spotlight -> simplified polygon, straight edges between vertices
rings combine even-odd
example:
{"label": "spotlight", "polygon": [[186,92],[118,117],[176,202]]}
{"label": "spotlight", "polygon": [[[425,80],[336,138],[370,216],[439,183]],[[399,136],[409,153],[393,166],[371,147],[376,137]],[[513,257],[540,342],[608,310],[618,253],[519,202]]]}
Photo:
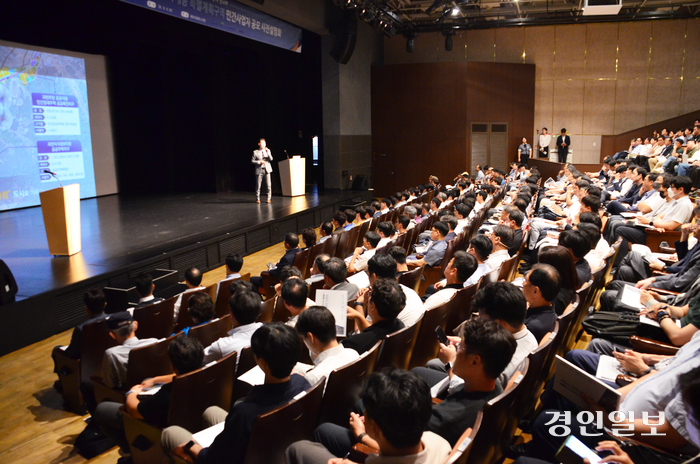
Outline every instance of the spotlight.
{"label": "spotlight", "polygon": [[409,53],[413,53],[415,48],[414,39],[413,37],[409,37],[407,40],[406,47],[406,51]]}
{"label": "spotlight", "polygon": [[452,51],[453,47],[453,36],[456,32],[452,29],[447,29],[449,30],[445,30],[441,33],[445,36],[445,50],[448,51]]}

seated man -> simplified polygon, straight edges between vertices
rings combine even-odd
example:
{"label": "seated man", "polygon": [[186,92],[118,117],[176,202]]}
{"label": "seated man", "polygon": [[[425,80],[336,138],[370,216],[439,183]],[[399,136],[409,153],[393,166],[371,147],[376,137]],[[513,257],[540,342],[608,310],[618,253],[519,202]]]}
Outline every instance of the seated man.
{"label": "seated man", "polygon": [[[447,441],[434,433],[426,430],[431,419],[431,401],[427,384],[415,374],[397,369],[372,373],[367,380],[361,394],[362,403],[365,409],[364,416],[352,413],[351,424],[363,442],[379,450],[379,456],[368,456],[366,463],[371,464],[406,462],[428,464],[443,464],[452,449]],[[333,454],[321,444],[303,440],[293,444],[286,450],[286,464],[325,464],[336,461]],[[344,460],[348,464],[353,462]]]}
{"label": "seated man", "polygon": [[[522,362],[538,345],[536,338],[528,329],[524,322],[526,317],[527,303],[523,294],[519,288],[508,282],[496,282],[485,287],[477,292],[472,303],[473,310],[478,313],[481,319],[493,320],[514,336],[517,345],[516,349],[509,363],[498,378],[501,387],[505,387]],[[442,398],[462,388],[464,381],[456,375],[448,376],[446,366],[439,358],[428,362],[426,368],[443,373],[442,379],[436,383],[441,377],[434,372],[420,374],[434,384],[431,393],[434,397]],[[445,345],[441,345],[443,357],[448,355]],[[456,343],[460,340],[456,337],[447,337]],[[450,363],[454,363],[454,359],[447,356],[446,360]],[[421,372],[425,368],[415,368],[416,372]]]}
{"label": "seated man", "polygon": [[334,228],[333,235],[338,235],[345,231],[345,227],[347,220],[345,213],[341,211],[337,211],[333,214],[332,223]]}
{"label": "seated man", "polygon": [[174,321],[177,322],[182,301],[182,295],[205,290],[205,287],[201,286],[202,278],[202,274],[200,270],[194,267],[191,267],[185,271],[185,282],[187,289],[179,295],[175,303],[174,310]]}
{"label": "seated man", "polygon": [[302,374],[312,386],[324,377],[328,377],[333,370],[340,368],[359,358],[358,352],[353,349],[345,347],[337,342],[336,335],[336,325],[334,315],[325,306],[312,306],[299,315],[295,329],[302,338],[308,350],[314,365],[312,369]]}
{"label": "seated man", "polygon": [[396,277],[397,279],[403,274],[410,271],[407,265],[407,258],[406,251],[403,247],[395,246],[388,249],[388,255],[392,257],[396,262]]}
{"label": "seated man", "polygon": [[523,282],[522,291],[529,305],[529,308],[524,322],[528,329],[535,337],[538,343],[541,341],[545,334],[551,331],[553,325],[557,318],[557,315],[552,305],[552,302],[558,294],[561,286],[561,279],[559,273],[553,266],[546,264],[536,264],[526,275]]}
{"label": "seated man", "polygon": [[217,360],[229,354],[234,351],[240,353],[243,348],[250,346],[250,342],[252,335],[263,324],[255,322],[260,312],[261,299],[259,295],[254,292],[244,291],[239,291],[233,295],[229,301],[231,315],[231,319],[233,328],[229,331],[227,336],[221,338],[205,349],[204,354],[204,363],[208,363],[212,361]]}
{"label": "seated man", "polygon": [[293,315],[285,324],[291,327],[295,327],[298,319],[298,316],[310,306],[307,302],[308,294],[308,287],[306,283],[298,278],[288,278],[282,285],[281,292],[281,296],[284,307]]}
{"label": "seated man", "polygon": [[411,268],[422,267],[420,266],[426,265],[431,267],[440,265],[447,249],[447,244],[445,237],[449,231],[449,226],[445,223],[441,221],[433,223],[431,230],[431,243],[420,258],[415,255],[409,256],[407,259],[407,265]]}
{"label": "seated man", "polygon": [[445,280],[445,284],[440,286],[439,290],[431,295],[425,300],[424,307],[425,311],[438,307],[450,300],[458,290],[464,288],[464,282],[474,273],[478,266],[476,258],[467,252],[461,250],[454,253],[453,257],[448,264],[444,271]]}
{"label": "seated man", "polygon": [[[493,242],[484,234],[474,236],[470,241],[467,249],[467,253],[475,257],[478,264],[477,268],[473,274],[464,282],[463,286],[468,287],[477,283],[481,278],[485,274],[492,271],[491,267],[485,262],[493,249]],[[442,280],[431,286],[426,289],[426,299],[441,288],[446,284],[446,279]]]}
{"label": "seated man", "polygon": [[329,255],[325,253],[321,253],[315,258],[310,271],[310,277],[304,281],[309,285],[313,283],[321,281],[325,279],[324,270],[324,266],[326,262],[330,259]]}
{"label": "seated man", "polygon": [[[427,429],[446,439],[453,447],[461,435],[468,427],[472,427],[478,413],[490,399],[494,398],[504,390],[496,381],[510,361],[516,349],[516,343],[512,335],[495,322],[482,319],[466,321],[462,327],[459,338],[444,349],[454,361],[449,376],[456,375],[465,380],[462,388],[446,397],[442,402],[433,406]],[[314,431],[314,441],[321,443],[335,456],[343,456],[359,440],[364,441],[364,437],[360,437],[361,429],[354,427],[350,430],[335,424],[324,423]],[[429,384],[434,379],[426,378]],[[419,374],[429,370],[424,368]]]}
{"label": "seated man", "polygon": [[525,216],[519,209],[514,209],[509,212],[507,218],[504,222],[504,224],[513,230],[513,239],[511,244],[508,249],[509,256],[514,256],[518,252],[523,240],[523,232],[522,227]]}
{"label": "seated man", "polygon": [[[167,426],[172,390],[172,380],[174,376],[168,376],[164,385],[153,395],[140,395],[146,386],[153,387],[151,382],[135,385],[126,393],[126,402],[125,409],[128,415],[134,418],[143,420],[147,423],[162,429]],[[124,404],[108,401],[104,401],[97,406],[93,418],[108,437],[118,444],[123,455],[120,462],[126,457],[130,456],[130,447],[124,432],[124,425],[121,410]],[[199,369],[202,365],[203,353],[203,348],[198,339],[180,335],[169,344],[168,355],[176,375],[182,375]]]}
{"label": "seated man", "polygon": [[[422,316],[425,310],[422,300],[414,290],[402,284],[398,284],[405,297],[405,305],[397,317],[406,327],[414,325]],[[397,269],[397,262],[388,254],[380,254],[373,257],[368,264],[368,270],[370,287],[377,279],[388,279],[396,281]],[[355,318],[356,324],[361,330],[371,324],[371,318],[365,318],[365,312],[355,310],[366,302],[365,296],[368,289],[364,289],[364,291],[360,291],[354,307],[348,309],[348,317]]]}
{"label": "seated man", "polygon": [[285,235],[284,243],[285,253],[278,263],[267,271],[265,271],[259,276],[251,277],[251,282],[258,290],[263,284],[262,274],[268,274],[274,277],[279,277],[282,268],[293,266],[296,253],[300,251],[299,246],[299,238],[296,233],[290,232]]}
{"label": "seated man", "polygon": [[79,359],[81,352],[82,330],[85,325],[105,319],[107,316],[104,312],[106,301],[103,291],[99,289],[90,289],[84,295],[83,300],[88,319],[82,322],[75,327],[72,334],[70,344],[66,347],[56,347],[62,350],[64,355],[72,359]]}
{"label": "seated man", "polygon": [[[195,293],[189,298],[187,310],[189,315],[194,323],[193,327],[209,322],[215,317],[215,308],[210,296],[206,293],[201,291]],[[187,336],[191,327],[185,327],[182,331]]]}
{"label": "seated man", "polygon": [[344,261],[340,258],[334,257],[325,262],[324,267],[324,288],[332,290],[345,291],[347,292],[347,301],[353,300],[357,297],[358,289],[357,285],[351,283],[346,280],[348,270]]}
{"label": "seated man", "polygon": [[324,222],[319,228],[319,233],[320,237],[318,241],[318,243],[322,243],[324,242],[332,236],[333,230],[333,224],[330,222]]}
{"label": "seated man", "polygon": [[381,248],[387,245],[392,239],[396,231],[394,225],[389,221],[382,221],[377,225],[376,232],[380,235],[380,240],[378,244],[377,243],[377,248]]}
{"label": "seated man", "polygon": [[572,257],[578,276],[580,285],[582,286],[591,279],[591,270],[589,262],[584,258],[591,251],[591,245],[587,235],[581,231],[577,230],[566,230],[559,235],[558,244],[568,249]]}
{"label": "seated man", "polygon": [[203,420],[208,427],[225,421],[224,429],[215,439],[210,447],[204,448],[194,441],[191,433],[179,426],[172,426],[165,429],[161,437],[162,448],[166,454],[174,454],[185,460],[204,464],[211,463],[240,463],[244,462],[253,425],[259,415],[272,410],[289,402],[297,395],[311,387],[304,377],[291,373],[299,357],[301,345],[299,337],[293,329],[280,323],[265,324],[253,333],[251,344],[257,364],[265,374],[264,384],[251,387],[249,395],[232,406],[229,413],[217,406],[213,406],[204,411]]}
{"label": "seated man", "polygon": [[[640,281],[644,282],[641,287],[646,288],[650,286],[672,291],[679,291],[695,279],[700,273],[700,247],[695,246],[689,249],[689,239],[691,235],[697,240],[700,236],[700,228],[695,224],[688,223],[681,226],[681,238],[673,244],[679,261],[671,265],[666,265],[660,261],[654,261],[647,263],[642,254],[637,251],[630,251],[621,262],[615,275],[615,280],[634,283]],[[652,277],[653,271],[663,271],[669,275]],[[696,220],[700,218],[700,207],[695,207],[694,214]]]}
{"label": "seated man", "polygon": [[138,328],[138,322],[134,320],[131,314],[127,310],[110,315],[107,320],[107,324],[110,331],[110,336],[119,344],[106,350],[102,361],[101,376],[104,383],[111,388],[125,388],[126,375],[128,366],[129,353],[132,349],[149,345],[158,342],[157,338],[138,339],[135,333]]}
{"label": "seated man", "polygon": [[[700,337],[695,336],[691,342],[679,350],[677,354],[663,363],[664,367],[659,371],[652,370],[630,384],[618,389],[621,396],[621,402],[618,410],[623,411],[627,418],[633,416],[633,421],[618,423],[616,430],[626,434],[628,438],[656,447],[679,452],[697,453],[697,447],[692,443],[698,441],[694,423],[688,421],[690,412],[683,406],[681,380],[687,374],[698,369],[700,365]],[[549,433],[550,427],[562,424],[563,413],[548,408],[539,414],[533,424],[533,440],[523,445],[511,448],[516,454],[531,456],[553,462],[554,455],[568,434],[557,437]],[[595,422],[586,424],[578,420],[578,411],[569,410],[571,420],[566,425],[574,435],[590,447],[594,447],[598,441],[612,439],[602,427],[596,428]],[[643,413],[647,413],[649,418],[655,418],[659,412],[664,412],[665,420],[657,425],[653,422],[643,419]],[[610,430],[611,424],[608,418],[609,411],[601,411],[604,426]],[[595,414],[598,409],[602,409],[599,405],[591,404],[591,411]],[[515,458],[512,452],[508,457]]]}
{"label": "seated man", "polygon": [[[679,229],[681,225],[689,221],[691,217],[693,209],[693,205],[688,196],[691,190],[692,184],[691,180],[687,177],[683,176],[676,176],[671,181],[671,186],[667,194],[673,199],[664,210],[652,219],[644,217],[636,217],[639,223],[651,226],[660,231],[670,231]],[[616,231],[617,236],[613,238],[613,243],[619,235],[627,242],[632,244],[637,243],[642,244],[646,244],[646,230],[639,227],[625,225],[617,228]],[[621,249],[620,253],[627,252]]]}
{"label": "seated man", "polygon": [[[344,346],[355,350],[360,354],[370,349],[387,335],[402,329],[404,325],[397,317],[406,305],[406,297],[396,281],[388,278],[380,278],[373,281],[371,295],[366,303],[367,314],[372,318],[372,325],[364,327],[360,324],[360,332],[346,338],[341,342]],[[355,303],[364,307],[364,294],[358,299],[363,298],[362,302]],[[357,311],[348,307],[348,316],[352,311]],[[364,317],[356,317],[357,320],[364,320]]]}
{"label": "seated man", "polygon": [[[240,279],[241,277],[240,271],[244,263],[243,258],[239,253],[229,253],[226,257],[226,278],[221,280],[226,281],[233,279]],[[219,287],[221,283],[217,284],[216,296],[219,294]]]}
{"label": "seated man", "polygon": [[496,225],[492,231],[485,234],[491,241],[493,246],[493,250],[485,262],[492,269],[499,269],[502,263],[511,257],[508,251],[513,241],[514,235],[513,229],[505,225]]}
{"label": "seated man", "polygon": [[367,268],[367,262],[374,256],[378,244],[381,238],[378,233],[372,231],[368,231],[363,238],[363,246],[356,248],[350,258],[345,260],[348,264],[348,271],[352,273],[363,271]]}
{"label": "seated man", "polygon": [[155,284],[153,283],[153,279],[151,275],[147,273],[141,273],[134,278],[133,281],[136,291],[139,296],[138,304],[133,308],[128,308],[132,313],[134,308],[135,309],[141,308],[147,306],[163,301],[163,298],[158,298],[154,297],[153,292],[155,289]]}

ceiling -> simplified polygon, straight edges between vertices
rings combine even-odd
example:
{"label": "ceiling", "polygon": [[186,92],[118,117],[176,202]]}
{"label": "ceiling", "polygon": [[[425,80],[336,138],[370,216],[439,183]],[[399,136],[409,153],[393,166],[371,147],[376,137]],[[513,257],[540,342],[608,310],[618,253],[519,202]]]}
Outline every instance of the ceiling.
{"label": "ceiling", "polygon": [[[389,36],[403,34],[408,38],[422,32],[435,32],[440,31],[447,36],[457,30],[515,26],[622,21],[700,17],[700,0],[620,0],[622,4],[619,13],[611,15],[590,15],[592,10],[589,6],[588,15],[584,14],[585,0],[405,0],[333,0],[340,9],[352,11],[362,20]],[[588,0],[608,4],[617,0]]]}

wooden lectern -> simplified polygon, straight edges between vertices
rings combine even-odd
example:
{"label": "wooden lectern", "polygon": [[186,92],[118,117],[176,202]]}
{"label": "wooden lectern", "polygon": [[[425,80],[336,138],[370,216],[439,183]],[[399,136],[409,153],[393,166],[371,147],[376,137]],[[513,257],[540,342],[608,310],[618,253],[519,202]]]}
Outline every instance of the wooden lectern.
{"label": "wooden lectern", "polygon": [[283,196],[299,196],[305,194],[305,158],[296,154],[290,159],[286,159],[279,162],[278,165],[280,172],[280,176]]}
{"label": "wooden lectern", "polygon": [[65,186],[45,191],[40,193],[40,198],[50,254],[69,256],[81,251],[80,197],[80,184],[72,184]]}

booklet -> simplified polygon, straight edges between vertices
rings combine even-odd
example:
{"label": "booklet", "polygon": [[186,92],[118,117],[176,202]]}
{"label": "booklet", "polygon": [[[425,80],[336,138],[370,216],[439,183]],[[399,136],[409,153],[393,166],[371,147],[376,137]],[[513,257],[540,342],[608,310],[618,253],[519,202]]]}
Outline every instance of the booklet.
{"label": "booklet", "polygon": [[205,448],[209,447],[213,443],[215,439],[223,430],[225,425],[225,421],[224,421],[200,431],[196,433],[192,436],[195,441]]}
{"label": "booklet", "polygon": [[327,307],[334,316],[336,324],[336,335],[339,337],[343,337],[347,336],[347,291],[343,290],[317,290],[316,295],[316,304]]}
{"label": "booklet", "polygon": [[596,377],[600,379],[615,382],[618,375],[627,375],[627,372],[622,367],[619,361],[611,356],[605,355],[601,355],[599,359],[599,364],[596,373]]}
{"label": "booklet", "polygon": [[573,402],[584,410],[588,410],[588,404],[582,399],[583,393],[609,412],[618,411],[621,399],[620,393],[600,380],[557,355],[555,359],[555,374],[554,390]]}
{"label": "booklet", "polygon": [[347,276],[347,281],[356,285],[357,285],[358,289],[368,288],[370,285],[368,274],[364,271],[361,271],[354,274],[348,277]]}
{"label": "booklet", "polygon": [[640,310],[646,307],[640,303],[642,290],[637,288],[630,285],[625,285],[622,290],[619,294],[618,299],[619,299],[619,303],[627,307],[632,310]]}

